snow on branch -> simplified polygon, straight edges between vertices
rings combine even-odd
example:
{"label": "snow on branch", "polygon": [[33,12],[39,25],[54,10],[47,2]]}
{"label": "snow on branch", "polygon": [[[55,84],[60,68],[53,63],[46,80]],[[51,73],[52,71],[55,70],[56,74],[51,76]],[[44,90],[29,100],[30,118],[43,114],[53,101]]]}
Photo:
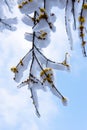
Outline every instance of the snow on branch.
{"label": "snow on branch", "polygon": [[[10,71],[14,72],[14,80],[19,83],[18,88],[25,87],[23,86],[27,86],[31,93],[31,97],[33,101],[33,104],[35,108],[37,116],[40,117],[38,100],[38,96],[36,91],[39,89],[45,90],[46,87],[49,87],[51,92],[61,100],[64,105],[67,105],[67,100],[60,92],[55,86],[53,69],[69,71],[70,69],[70,67],[68,63],[68,53],[65,54],[65,59],[61,63],[53,61],[48,58],[43,54],[42,50],[47,47],[50,43],[50,35],[51,31],[55,32],[56,28],[54,25],[54,23],[56,20],[56,16],[55,14],[51,12],[52,7],[54,7],[54,6],[65,10],[65,22],[66,30],[71,47],[72,50],[73,46],[73,43],[71,27],[71,22],[73,19],[73,26],[75,31],[78,28],[77,23],[79,20],[79,25],[80,37],[81,39],[83,52],[84,56],[86,56],[86,52],[85,48],[86,42],[85,34],[87,33],[87,1],[85,0],[38,0],[18,0],[18,7],[21,12],[22,14],[23,12],[23,16],[22,20],[24,23],[32,28],[32,33],[26,32],[25,35],[24,34],[26,40],[32,43],[32,47],[26,55],[21,59],[16,67],[12,67]],[[23,73],[27,68],[29,72],[29,74],[25,80],[25,81],[20,82],[23,75]]]}
{"label": "snow on branch", "polygon": [[16,27],[12,25],[17,24],[17,18],[9,18],[1,19],[0,17],[0,30],[9,29],[7,30],[15,31],[16,29]]}
{"label": "snow on branch", "polygon": [[12,7],[14,4],[13,0],[4,0],[4,1],[8,8],[11,13],[12,13]]}
{"label": "snow on branch", "polygon": [[[87,56],[85,46],[86,48],[87,38],[87,30],[86,32],[87,28],[87,0],[66,0],[65,15],[65,20],[66,30],[68,37],[69,40],[71,45],[71,49],[73,49],[73,40],[72,36],[71,27],[72,17],[70,16],[73,16],[73,26],[75,27],[73,27],[75,31],[77,28],[79,28],[79,35],[81,39],[81,43],[83,55],[86,57]],[[79,27],[77,26],[78,20],[80,25]]]}
{"label": "snow on branch", "polygon": [[87,33],[86,29],[87,31],[87,1],[83,0],[82,5],[81,11],[80,12],[79,21],[80,27],[79,25],[80,34],[79,35],[81,39],[82,45],[81,43],[82,47],[82,50],[85,57],[87,57],[85,46],[87,42],[85,39],[85,35],[87,35],[86,33]]}
{"label": "snow on branch", "polygon": [[12,18],[9,18],[9,14],[7,13],[6,15],[7,8],[6,10],[6,6],[7,6],[10,13],[12,13],[12,5],[14,5],[14,4],[13,0],[5,0],[3,1],[4,0],[0,1],[0,31],[3,31],[5,29],[12,30],[10,31],[15,31],[16,29],[17,28],[13,25],[17,24],[17,18],[16,17]]}

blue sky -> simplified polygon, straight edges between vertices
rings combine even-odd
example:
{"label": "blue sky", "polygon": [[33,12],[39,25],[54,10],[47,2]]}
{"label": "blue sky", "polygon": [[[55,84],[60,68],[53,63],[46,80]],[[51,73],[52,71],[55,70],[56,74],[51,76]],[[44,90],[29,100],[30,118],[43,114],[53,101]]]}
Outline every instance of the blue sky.
{"label": "blue sky", "polygon": [[57,87],[68,99],[68,105],[67,107],[63,106],[59,99],[53,95],[52,95],[50,91],[44,92],[40,90],[38,91],[39,109],[41,114],[41,118],[39,120],[35,114],[35,110],[32,104],[32,100],[30,98],[30,93],[27,88],[27,87],[21,89],[17,89],[17,84],[12,80],[13,76],[12,71],[11,73],[10,69],[12,66],[17,64],[20,58],[23,57],[31,46],[25,39],[24,41],[24,32],[28,30],[26,26],[24,25],[23,24],[21,29],[21,22],[18,26],[18,30],[15,32],[5,31],[4,33],[0,33],[0,58],[1,56],[0,63],[0,130],[45,130],[77,130],[75,129],[82,130],[87,130],[87,105],[86,101],[87,97],[86,91],[87,93],[86,81],[87,83],[87,59],[82,56],[80,45],[80,41],[78,38],[78,34],[74,33],[73,34],[73,38],[76,37],[74,40],[74,50],[70,52],[68,42],[66,34],[64,28],[64,24],[62,21],[62,14],[59,16],[60,20],[56,22],[57,28],[57,32],[54,34],[52,34],[52,38],[50,46],[46,49],[45,54],[50,58],[56,60],[54,61],[59,61],[63,60],[65,52],[69,51],[70,55],[70,57],[71,71],[69,72],[55,71],[55,83]]}

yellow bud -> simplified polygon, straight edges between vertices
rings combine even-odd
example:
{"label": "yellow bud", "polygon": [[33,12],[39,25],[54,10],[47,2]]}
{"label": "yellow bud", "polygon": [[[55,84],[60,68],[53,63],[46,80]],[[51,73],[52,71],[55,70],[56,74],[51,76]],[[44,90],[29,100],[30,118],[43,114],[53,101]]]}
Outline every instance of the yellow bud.
{"label": "yellow bud", "polygon": [[40,14],[39,19],[38,17],[39,21],[42,19],[47,19],[49,17],[45,14]]}
{"label": "yellow bud", "polygon": [[63,65],[67,67],[70,67],[66,62],[65,60],[64,62],[62,62]]}
{"label": "yellow bud", "polygon": [[86,42],[87,41],[83,41],[82,44],[82,46],[85,46]]}
{"label": "yellow bud", "polygon": [[48,34],[45,32],[44,32],[40,35],[43,37],[44,37]]}
{"label": "yellow bud", "polygon": [[84,33],[80,33],[80,37],[84,38],[83,37],[86,35]]}
{"label": "yellow bud", "polygon": [[42,70],[40,74],[40,76],[42,76],[49,71],[53,71],[52,70],[51,68],[47,68],[43,70]]}
{"label": "yellow bud", "polygon": [[34,21],[34,19],[35,18],[31,17],[32,21]]}
{"label": "yellow bud", "polygon": [[78,28],[82,31],[84,28],[84,26],[82,25]]}
{"label": "yellow bud", "polygon": [[18,4],[18,8],[22,9],[20,8],[24,7],[20,4],[19,6]]}
{"label": "yellow bud", "polygon": [[49,81],[47,82],[52,83],[53,82],[50,76],[47,75],[47,77],[43,79],[43,84],[45,81]]}
{"label": "yellow bud", "polygon": [[21,59],[19,63],[22,65],[20,66],[23,66],[23,61]]}
{"label": "yellow bud", "polygon": [[41,32],[41,35],[37,38],[41,39],[45,39],[47,34],[47,33],[43,31],[39,31]]}
{"label": "yellow bud", "polygon": [[22,3],[23,7],[25,4],[28,4],[28,1],[23,1]]}
{"label": "yellow bud", "polygon": [[16,67],[12,67],[11,70],[12,72],[17,73],[18,73],[18,69]]}
{"label": "yellow bud", "polygon": [[41,13],[45,12],[45,9],[44,8],[40,8],[40,12],[43,12]]}
{"label": "yellow bud", "polygon": [[85,18],[81,16],[80,15],[79,20],[80,22],[84,23],[85,22]]}
{"label": "yellow bud", "polygon": [[87,4],[83,4],[83,9],[87,9]]}
{"label": "yellow bud", "polygon": [[28,0],[29,2],[33,2],[33,0]]}
{"label": "yellow bud", "polygon": [[52,83],[53,82],[51,78],[52,77],[47,77],[47,81],[50,83]]}

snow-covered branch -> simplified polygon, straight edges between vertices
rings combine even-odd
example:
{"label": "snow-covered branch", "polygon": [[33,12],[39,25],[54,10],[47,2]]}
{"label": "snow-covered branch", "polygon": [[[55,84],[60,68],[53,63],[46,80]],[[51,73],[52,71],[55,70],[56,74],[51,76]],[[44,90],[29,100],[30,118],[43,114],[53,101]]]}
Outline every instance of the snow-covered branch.
{"label": "snow-covered branch", "polygon": [[16,82],[20,82],[23,75],[23,72],[27,69],[29,70],[29,74],[26,79],[26,80],[21,82],[18,86],[18,88],[20,88],[27,85],[31,93],[31,97],[33,101],[34,106],[36,110],[37,115],[40,117],[38,101],[37,95],[36,91],[39,89],[46,90],[44,89],[48,86],[53,94],[59,98],[63,103],[65,105],[67,104],[67,100],[59,91],[56,87],[55,85],[54,78],[53,69],[61,70],[65,70],[66,71],[70,70],[70,67],[67,61],[67,59],[68,53],[65,54],[65,58],[63,62],[60,63],[58,62],[53,61],[46,57],[42,52],[43,48],[47,48],[50,43],[50,35],[51,31],[55,32],[56,30],[56,26],[55,28],[54,23],[56,20],[56,14],[55,14],[52,12],[51,11],[52,7],[57,7],[65,10],[65,22],[66,30],[70,44],[72,50],[73,46],[73,42],[71,24],[73,20],[74,31],[75,30],[78,28],[78,20],[79,22],[79,26],[80,36],[82,44],[83,52],[84,56],[86,56],[86,52],[85,48],[86,42],[85,34],[87,33],[85,30],[87,30],[87,0],[40,0],[18,0],[18,7],[19,9],[24,15],[22,19],[22,20],[24,23],[32,28],[32,33],[28,32],[24,33],[26,34],[24,35],[26,40],[32,43],[32,47],[29,51],[20,61],[16,67],[12,67],[11,69],[14,73],[14,79]]}
{"label": "snow-covered branch", "polygon": [[[9,16],[8,13],[6,14],[7,8],[8,8],[9,12],[12,13],[12,6],[14,5],[14,2],[12,0],[2,0],[2,1],[0,1],[0,31],[3,31],[4,29],[7,29],[12,31],[15,31],[16,30],[16,27],[14,25],[17,24],[17,18],[15,17],[15,18],[9,18]],[[6,8],[6,7],[8,7]]]}

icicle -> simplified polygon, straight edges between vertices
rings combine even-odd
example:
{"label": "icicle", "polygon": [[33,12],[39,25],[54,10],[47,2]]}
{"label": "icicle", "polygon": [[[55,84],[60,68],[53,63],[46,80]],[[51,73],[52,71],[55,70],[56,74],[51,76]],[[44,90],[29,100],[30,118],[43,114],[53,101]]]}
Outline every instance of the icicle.
{"label": "icicle", "polygon": [[60,9],[64,9],[66,5],[66,0],[57,0],[57,4]]}
{"label": "icicle", "polygon": [[76,30],[76,22],[75,9],[75,0],[72,0],[72,11],[74,24],[74,30]]}
{"label": "icicle", "polygon": [[12,13],[12,10],[13,0],[4,0],[4,1],[8,8],[11,13]]}
{"label": "icicle", "polygon": [[38,106],[37,95],[35,90],[34,87],[32,88],[30,88],[31,94],[31,99],[32,97],[34,108],[35,106],[37,116],[40,117],[40,114],[38,110]]}
{"label": "icicle", "polygon": [[70,41],[70,47],[72,51],[73,47],[73,42],[71,30],[71,26],[70,24],[71,20],[70,22],[71,18],[70,19],[71,15],[70,17],[71,13],[71,9],[72,11],[71,4],[72,6],[71,1],[66,0],[68,1],[66,2],[65,15],[65,22],[66,30],[68,37],[69,43]]}

